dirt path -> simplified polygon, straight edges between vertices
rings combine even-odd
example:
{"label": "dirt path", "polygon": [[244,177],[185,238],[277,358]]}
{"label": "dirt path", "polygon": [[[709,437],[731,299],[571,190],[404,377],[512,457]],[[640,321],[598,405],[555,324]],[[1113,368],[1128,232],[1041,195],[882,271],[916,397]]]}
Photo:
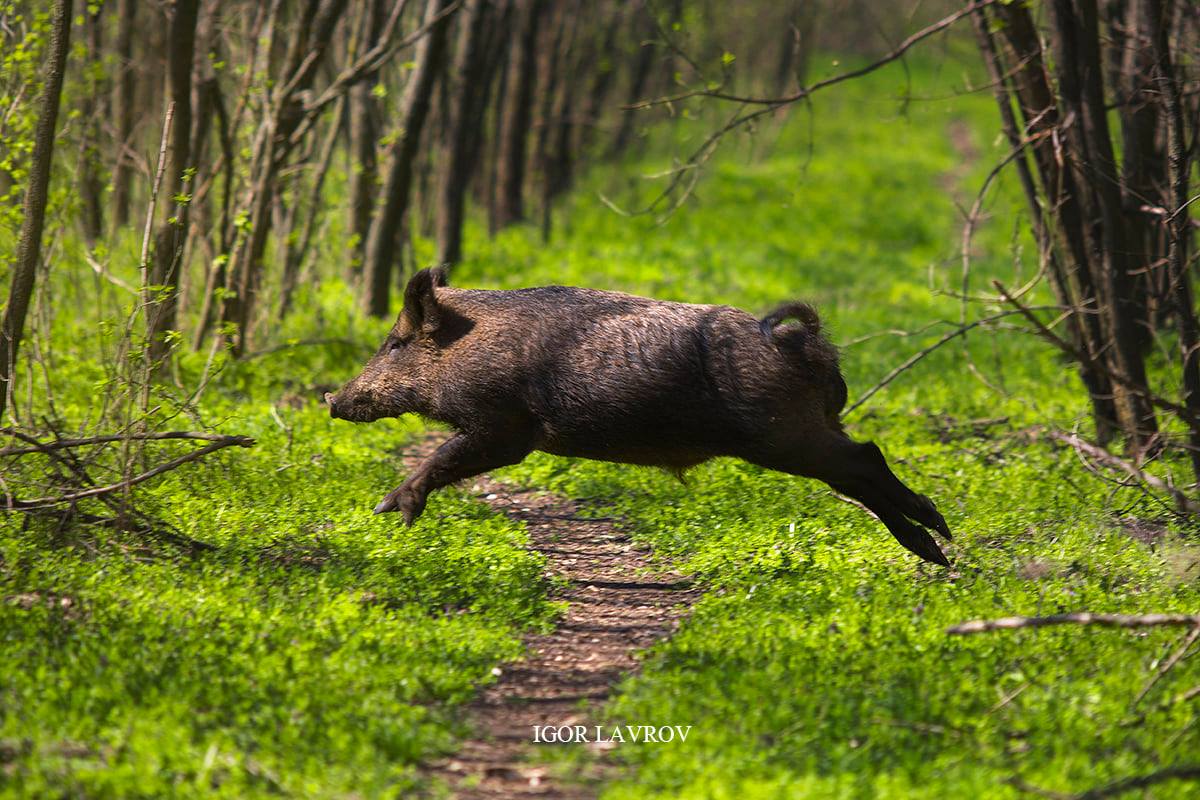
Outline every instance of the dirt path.
{"label": "dirt path", "polygon": [[[430,771],[445,778],[458,798],[586,798],[594,796],[609,769],[601,758],[592,774],[574,776],[569,781],[556,776],[544,760],[558,744],[533,744],[534,725],[589,725],[589,710],[603,704],[619,681],[638,669],[637,653],[670,636],[699,595],[682,575],[653,571],[645,551],[634,546],[611,518],[591,519],[578,517],[579,504],[567,498],[502,484],[485,475],[471,481],[470,491],[493,508],[528,526],[532,548],[546,556],[548,574],[566,578],[569,585],[554,598],[570,603],[553,632],[525,637],[526,655],[521,661],[503,665],[496,683],[481,692],[468,708],[476,734],[452,757],[430,767]],[[432,437],[406,458],[412,463],[435,448],[442,437]]]}

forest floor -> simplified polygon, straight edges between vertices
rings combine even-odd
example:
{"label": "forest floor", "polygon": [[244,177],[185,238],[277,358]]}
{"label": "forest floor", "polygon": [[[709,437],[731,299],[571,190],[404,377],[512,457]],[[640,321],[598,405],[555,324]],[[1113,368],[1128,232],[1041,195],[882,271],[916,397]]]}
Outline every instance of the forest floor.
{"label": "forest floor", "polygon": [[[516,225],[493,235],[473,216],[452,285],[493,290],[562,283],[763,312],[791,298],[813,302],[836,346],[852,399],[887,384],[843,420],[853,439],[876,441],[900,478],[936,502],[953,530],[952,571],[919,562],[864,511],[839,500],[825,485],[722,458],[697,466],[684,484],[662,471],[532,453],[523,463],[436,493],[414,526],[370,510],[407,472],[402,451],[427,447],[428,426],[410,417],[358,426],[331,418],[320,395],[356,374],[389,325],[361,315],[346,272],[346,220],[334,214],[316,246],[320,277],[301,286],[293,313],[263,322],[260,357],[244,360],[179,351],[174,379],[153,385],[152,401],[181,412],[162,423],[254,438],[254,448],[230,448],[139,485],[131,498],[146,515],[207,546],[198,552],[84,521],[0,517],[0,797],[399,798],[433,794],[599,793],[605,800],[978,797],[1075,796],[1115,782],[1158,774],[1154,798],[1193,798],[1196,788],[1176,779],[1200,753],[1200,657],[1172,657],[1186,642],[1177,631],[1063,627],[948,636],[947,628],[972,619],[1064,613],[1194,613],[1200,605],[1198,529],[1158,497],[1028,429],[1092,433],[1086,399],[1069,364],[1010,317],[946,339],[961,323],[1001,312],[989,280],[1025,287],[1030,305],[1049,304],[1016,175],[1002,174],[985,200],[968,270],[960,258],[963,206],[1007,152],[988,92],[964,92],[959,63],[948,57],[901,64],[821,93],[784,123],[729,140],[707,165],[694,194],[668,219],[612,213],[651,202],[663,184],[646,180],[711,134],[715,118],[683,116],[645,138],[643,151],[584,177],[556,207],[549,241],[535,225]],[[64,243],[50,274],[38,325],[47,368],[26,377],[22,408],[86,436],[116,357],[114,325],[137,299],[92,278],[83,237]],[[692,725],[687,741],[627,743],[612,750],[532,743],[532,725],[577,719],[602,724]],[[53,462],[0,464],[9,486],[55,478]],[[111,264],[136,283],[140,239],[113,242]],[[1169,454],[1146,468],[1183,486],[1189,465]],[[159,442],[146,450],[153,463],[189,453],[189,443]],[[1150,357],[1153,380],[1169,388],[1173,349]],[[415,238],[416,264],[435,263],[434,242]],[[327,191],[344,197],[346,175],[331,171]],[[814,61],[814,80],[841,68]]]}
{"label": "forest floor", "polygon": [[[536,726],[584,726],[590,732],[599,721],[590,708],[608,700],[621,681],[637,671],[642,653],[674,632],[699,593],[683,575],[661,571],[649,562],[645,547],[637,545],[612,517],[580,517],[580,503],[571,499],[498,481],[486,475],[470,481],[470,493],[493,509],[522,524],[529,532],[529,547],[545,557],[545,573],[557,587],[551,596],[567,605],[552,631],[525,636],[523,658],[496,667],[497,680],[468,705],[472,734],[453,755],[432,765],[431,773],[448,778],[458,798],[507,798],[511,797],[592,798],[611,769],[603,759],[605,747],[594,743],[592,748],[600,757],[583,771],[566,774],[559,759],[549,758],[545,749],[563,746],[552,742],[534,743]],[[410,468],[433,451],[445,436],[431,435],[405,457]]]}

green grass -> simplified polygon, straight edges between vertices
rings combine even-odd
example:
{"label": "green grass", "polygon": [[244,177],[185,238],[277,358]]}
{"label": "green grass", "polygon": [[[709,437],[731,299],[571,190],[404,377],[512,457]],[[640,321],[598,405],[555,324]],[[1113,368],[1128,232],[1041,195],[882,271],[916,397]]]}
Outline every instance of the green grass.
{"label": "green grass", "polygon": [[[902,478],[938,502],[956,535],[953,572],[918,563],[870,516],[832,496],[824,486],[723,459],[692,471],[685,486],[656,471],[538,456],[501,474],[512,481],[595,500],[597,513],[614,513],[664,560],[694,575],[707,593],[677,635],[654,650],[603,715],[614,723],[694,726],[686,744],[627,745],[616,754],[631,770],[606,790],[606,797],[1006,797],[1020,794],[1005,781],[1015,776],[1047,790],[1075,791],[1187,761],[1200,747],[1195,704],[1159,705],[1200,681],[1197,659],[1184,659],[1136,707],[1134,701],[1180,634],[1064,628],[947,638],[945,626],[971,618],[1066,611],[1194,611],[1200,603],[1200,547],[1156,500],[1092,476],[1073,455],[1018,433],[1034,424],[1087,430],[1085,402],[1072,370],[1025,333],[978,331],[922,360],[849,418],[853,436],[878,441]],[[363,353],[334,346],[289,348],[222,371],[196,410],[202,422],[259,439],[256,449],[228,451],[149,485],[137,495],[144,508],[215,550],[196,556],[108,531],[0,518],[0,795],[15,796],[402,796],[421,782],[414,768],[465,734],[457,708],[502,660],[519,653],[519,635],[553,619],[537,556],[523,549],[525,531],[455,489],[434,494],[425,517],[410,531],[368,512],[404,471],[399,453],[422,429],[412,422],[352,426],[327,419],[316,387],[349,378]],[[815,301],[839,345],[852,399],[960,320],[959,212],[1001,152],[989,95],[900,103],[905,73],[892,68],[819,95],[787,125],[733,140],[712,163],[695,196],[667,222],[613,214],[597,195],[630,204],[650,193],[638,175],[663,169],[667,150],[698,141],[712,120],[683,120],[639,160],[586,177],[556,215],[556,236],[545,244],[532,227],[515,227],[490,240],[473,225],[455,284],[496,288],[559,282],[762,310],[793,296]],[[1017,286],[1037,271],[1012,177],[1002,182],[977,239],[971,291],[985,294],[990,276]],[[354,317],[347,288],[329,278],[274,332],[278,340],[329,336],[369,345],[386,327]],[[88,336],[54,352],[59,416],[82,421],[103,371]],[[958,79],[953,63],[911,65],[914,93],[947,97]],[[1150,548],[1123,530],[1130,520],[1158,521],[1164,535]],[[949,126],[967,125],[978,158],[964,169]],[[68,337],[93,323],[59,314],[52,330]],[[1189,786],[1163,783],[1154,797],[1187,797]],[[204,360],[188,357],[180,368],[188,386]],[[60,299],[91,288],[55,282]],[[997,309],[976,303],[972,318]]]}

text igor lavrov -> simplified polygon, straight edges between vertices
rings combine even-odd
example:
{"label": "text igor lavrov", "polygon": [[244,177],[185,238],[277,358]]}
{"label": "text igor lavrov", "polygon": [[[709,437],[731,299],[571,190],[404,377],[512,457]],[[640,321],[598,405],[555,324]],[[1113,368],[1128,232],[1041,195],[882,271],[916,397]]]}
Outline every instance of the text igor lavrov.
{"label": "text igor lavrov", "polygon": [[563,726],[545,725],[534,725],[533,730],[533,742],[538,743],[624,743],[628,742],[657,743],[685,742],[692,726],[680,726],[624,725],[610,726],[596,725],[592,726],[578,725]]}

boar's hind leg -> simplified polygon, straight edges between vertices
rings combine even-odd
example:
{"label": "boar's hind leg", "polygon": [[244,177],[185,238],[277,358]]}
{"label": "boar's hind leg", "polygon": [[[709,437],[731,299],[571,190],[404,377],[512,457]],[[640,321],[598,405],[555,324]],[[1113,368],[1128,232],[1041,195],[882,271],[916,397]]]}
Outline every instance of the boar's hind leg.
{"label": "boar's hind leg", "polygon": [[443,444],[414,470],[400,486],[385,497],[374,509],[375,514],[400,510],[406,525],[411,525],[424,512],[428,494],[437,489],[486,471],[520,462],[532,449],[523,442],[519,443],[472,437],[465,434],[457,434]]}
{"label": "boar's hind leg", "polygon": [[830,432],[817,437],[798,449],[799,453],[786,459],[772,459],[757,462],[764,466],[822,480],[838,491],[860,501],[877,516],[902,545],[925,560],[948,566],[948,561],[931,535],[922,526],[933,529],[949,541],[951,535],[945,520],[928,498],[913,491],[894,475],[878,447],[872,443],[856,443],[841,435]]}
{"label": "boar's hind leg", "polygon": [[845,484],[831,481],[830,485],[839,492],[859,500],[880,519],[901,545],[927,561],[949,567],[949,562],[934,539],[928,531],[909,520],[887,496],[879,488],[863,482]]}

